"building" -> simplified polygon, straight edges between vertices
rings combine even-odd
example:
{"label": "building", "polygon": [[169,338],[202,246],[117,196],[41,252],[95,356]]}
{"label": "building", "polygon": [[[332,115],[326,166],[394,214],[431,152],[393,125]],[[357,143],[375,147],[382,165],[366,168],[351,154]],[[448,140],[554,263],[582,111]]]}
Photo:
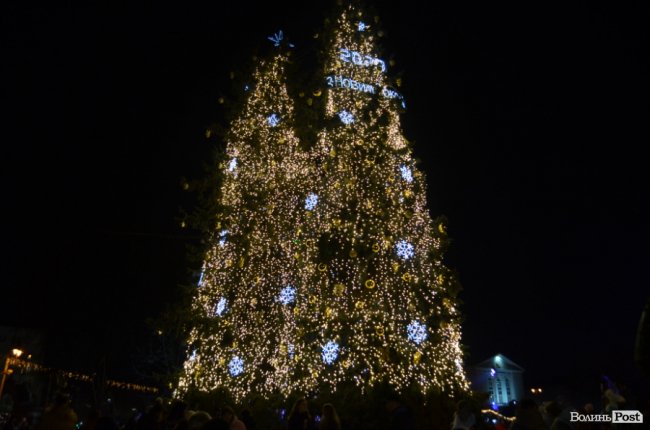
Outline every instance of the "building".
{"label": "building", "polygon": [[498,354],[471,367],[469,371],[471,384],[474,391],[489,393],[489,402],[494,406],[498,407],[507,405],[514,400],[519,400],[524,397],[523,376],[524,369],[506,357],[501,354]]}

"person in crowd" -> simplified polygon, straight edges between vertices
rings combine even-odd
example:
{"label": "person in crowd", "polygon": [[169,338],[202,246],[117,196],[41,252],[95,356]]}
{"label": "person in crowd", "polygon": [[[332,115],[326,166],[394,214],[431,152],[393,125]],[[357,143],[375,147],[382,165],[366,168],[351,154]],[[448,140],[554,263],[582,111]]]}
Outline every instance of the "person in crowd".
{"label": "person in crowd", "polygon": [[547,428],[542,415],[539,410],[539,408],[535,401],[531,399],[525,398],[520,401],[516,407],[515,416],[516,418],[510,427],[511,430],[546,430]]}
{"label": "person in crowd", "polygon": [[154,403],[150,406],[147,412],[138,420],[137,427],[138,430],[163,430],[163,399],[159,397],[155,399]]}
{"label": "person in crowd", "polygon": [[250,410],[249,409],[245,409],[241,411],[241,419],[244,423],[246,427],[247,430],[255,430],[256,428],[256,424],[254,418],[253,418]]}
{"label": "person in crowd", "polygon": [[188,418],[187,430],[197,430],[201,429],[201,427],[212,419],[212,418],[208,412],[200,410],[193,413],[189,419]]}
{"label": "person in crowd", "polygon": [[308,403],[306,398],[301,398],[296,401],[293,406],[289,414],[288,419],[288,430],[312,430],[313,428],[312,419],[309,413],[308,407]]}
{"label": "person in crowd", "polygon": [[39,425],[36,430],[74,430],[78,419],[77,415],[70,405],[70,399],[68,395],[61,393],[56,397],[54,405],[45,412]]}
{"label": "person in crowd", "polygon": [[231,407],[227,406],[222,409],[221,416],[222,420],[228,425],[229,430],[246,430],[245,424],[240,420],[236,416],[234,411]]}
{"label": "person in crowd", "polygon": [[393,395],[389,396],[385,404],[385,410],[389,413],[390,417],[389,430],[416,430],[415,420],[410,410],[403,404],[398,396]]}
{"label": "person in crowd", "polygon": [[456,410],[454,415],[452,426],[452,430],[471,430],[475,428],[476,422],[476,418],[472,410],[471,404],[466,400],[462,400],[458,402]]}
{"label": "person in crowd", "polygon": [[327,403],[323,405],[321,419],[319,425],[319,430],[341,430],[341,426],[339,418],[337,413],[334,407],[331,403]]}

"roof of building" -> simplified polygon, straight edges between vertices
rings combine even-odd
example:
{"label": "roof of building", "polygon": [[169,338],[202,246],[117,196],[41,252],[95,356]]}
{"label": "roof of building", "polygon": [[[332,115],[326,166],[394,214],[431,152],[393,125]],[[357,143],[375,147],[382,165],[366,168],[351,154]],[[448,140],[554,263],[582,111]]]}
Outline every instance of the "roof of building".
{"label": "roof of building", "polygon": [[521,367],[508,358],[501,354],[496,354],[496,355],[481,362],[471,367],[479,369],[489,369],[504,370],[518,372],[522,372],[525,370]]}

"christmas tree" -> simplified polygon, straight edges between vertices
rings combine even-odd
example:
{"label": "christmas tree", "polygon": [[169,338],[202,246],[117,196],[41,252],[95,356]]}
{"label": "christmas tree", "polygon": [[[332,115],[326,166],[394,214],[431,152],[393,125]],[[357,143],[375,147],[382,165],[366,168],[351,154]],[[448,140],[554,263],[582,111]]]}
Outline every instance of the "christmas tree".
{"label": "christmas tree", "polygon": [[[357,7],[346,6],[331,27],[325,51],[321,87],[313,90],[314,97],[322,97],[320,119],[311,126],[321,128],[314,142],[299,142],[296,132],[296,109],[286,86],[287,55],[281,53],[259,65],[241,114],[232,122],[227,136],[226,161],[221,167],[220,212],[211,236],[193,309],[199,316],[188,341],[189,353],[179,385],[179,393],[225,389],[239,400],[252,395],[271,397],[353,385],[363,391],[384,383],[398,391],[414,389],[422,393],[435,391],[455,394],[467,390],[460,344],[460,317],[456,303],[459,282],[441,260],[447,240],[445,223],[432,220],[426,208],[425,178],[416,168],[409,143],[400,129],[400,115],[405,109],[405,102],[388,77],[389,65],[379,57],[377,19],[367,19]],[[281,32],[271,39],[281,46]]]}

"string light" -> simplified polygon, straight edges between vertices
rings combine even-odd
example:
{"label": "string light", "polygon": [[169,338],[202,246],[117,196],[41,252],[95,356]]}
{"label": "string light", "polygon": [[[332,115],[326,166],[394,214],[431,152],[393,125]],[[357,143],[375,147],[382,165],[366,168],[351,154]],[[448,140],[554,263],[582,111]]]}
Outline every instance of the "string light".
{"label": "string light", "polygon": [[[337,20],[324,67],[328,79],[321,96],[328,125],[319,131],[308,150],[296,137],[296,109],[286,87],[287,56],[281,53],[258,64],[242,109],[232,122],[225,137],[228,172],[220,185],[218,223],[208,240],[202,284],[191,307],[200,317],[212,317],[224,299],[222,316],[190,330],[186,362],[175,394],[180,397],[192,390],[207,392],[223,387],[238,401],[250,396],[294,395],[326,387],[332,391],[350,381],[363,390],[385,381],[398,392],[412,386],[424,393],[434,391],[456,394],[470,389],[464,374],[460,325],[455,296],[448,288],[455,281],[441,259],[446,237],[432,221],[426,206],[426,179],[415,167],[411,145],[404,137],[400,123],[402,97],[396,91],[379,56],[373,27],[359,27],[359,9],[348,5]],[[279,45],[284,35],[279,31],[270,41]],[[391,358],[386,360],[386,345],[391,345]]]}

